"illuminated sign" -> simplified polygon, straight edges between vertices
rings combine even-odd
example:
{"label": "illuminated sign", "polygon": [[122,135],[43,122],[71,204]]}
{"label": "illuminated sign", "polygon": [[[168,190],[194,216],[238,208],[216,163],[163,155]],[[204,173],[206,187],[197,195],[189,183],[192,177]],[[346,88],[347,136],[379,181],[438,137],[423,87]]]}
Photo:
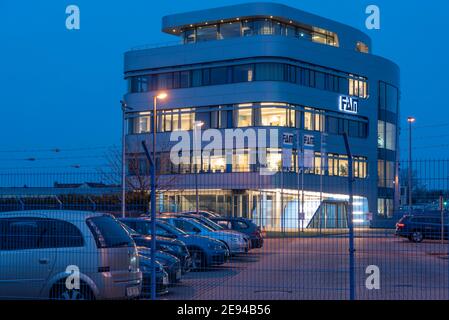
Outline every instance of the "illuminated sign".
{"label": "illuminated sign", "polygon": [[359,99],[348,96],[340,96],[339,99],[339,110],[348,113],[357,114],[358,112],[358,100]]}

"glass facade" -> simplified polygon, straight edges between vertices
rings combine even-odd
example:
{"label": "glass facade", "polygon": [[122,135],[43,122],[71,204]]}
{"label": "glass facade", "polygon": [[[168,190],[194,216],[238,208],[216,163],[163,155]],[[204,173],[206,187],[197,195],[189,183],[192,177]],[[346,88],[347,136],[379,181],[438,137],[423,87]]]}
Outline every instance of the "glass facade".
{"label": "glass facade", "polygon": [[378,214],[382,217],[389,218],[393,216],[395,208],[395,194],[398,198],[398,188],[395,184],[397,180],[398,170],[397,162],[398,146],[398,130],[399,94],[399,90],[395,87],[387,83],[381,81],[379,84],[379,117],[377,129],[378,159],[378,185],[379,189],[378,208]]}
{"label": "glass facade", "polygon": [[310,26],[293,24],[294,22],[286,23],[270,18],[256,18],[254,19],[246,19],[242,21],[228,21],[212,25],[205,25],[187,28],[182,31],[183,43],[188,44],[198,42],[227,39],[231,38],[264,35],[274,35],[290,37],[338,47],[338,36],[334,33],[324,29]]}
{"label": "glass facade", "polygon": [[[264,102],[260,103],[251,103],[234,105],[212,106],[189,108],[161,110],[158,115],[158,132],[168,132],[180,130],[192,130],[194,121],[202,121],[203,129],[216,128],[241,128],[257,126],[298,128],[303,130],[321,132],[337,135],[342,135],[346,131],[349,137],[365,139],[368,135],[368,119],[358,116],[349,116],[336,112],[314,108],[275,102]],[[129,134],[143,134],[151,132],[151,112],[128,113],[127,125]]]}
{"label": "glass facade", "polygon": [[194,69],[182,71],[159,73],[145,75],[133,76],[128,77],[129,93],[134,93],[205,86],[257,81],[278,81],[287,82],[303,86],[354,96],[361,98],[368,98],[368,82],[366,78],[356,75],[333,71],[307,65],[297,65],[275,62],[258,62],[260,63],[241,64],[237,65]]}
{"label": "glass facade", "polygon": [[[234,172],[243,173],[258,172],[261,170],[272,172],[282,172],[282,150],[278,148],[269,148],[261,150],[246,149],[222,150],[215,150],[211,153],[203,151],[200,159],[201,163],[197,167],[194,163],[194,155],[187,156],[181,164],[177,165],[173,164],[170,159],[170,152],[159,152],[157,155],[157,165],[159,174],[187,174],[195,172],[195,168],[202,173],[215,173]],[[347,177],[349,172],[348,167],[348,159],[346,155],[331,153],[322,156],[320,152],[315,152],[312,161],[311,167],[305,168],[304,173],[308,175],[317,175],[341,177]],[[149,174],[149,164],[143,154],[129,157],[128,164],[128,174],[132,176]],[[368,158],[360,156],[353,156],[353,168],[354,178],[359,179],[366,179],[368,170]],[[297,150],[293,148],[292,159],[292,164],[291,168],[286,168],[283,172],[300,172],[301,161],[299,161]],[[263,156],[263,162],[259,157],[262,152]],[[302,156],[300,152],[299,157]]]}

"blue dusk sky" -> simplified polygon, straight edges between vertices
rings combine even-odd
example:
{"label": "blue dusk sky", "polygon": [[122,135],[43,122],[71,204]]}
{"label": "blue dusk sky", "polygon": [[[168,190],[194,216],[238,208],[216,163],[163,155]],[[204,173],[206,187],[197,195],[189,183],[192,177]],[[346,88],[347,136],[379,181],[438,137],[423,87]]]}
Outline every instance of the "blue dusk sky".
{"label": "blue dusk sky", "polygon": [[[135,0],[130,1],[82,0],[62,1],[0,0],[0,103],[1,107],[0,126],[0,171],[7,172],[13,168],[31,167],[36,169],[50,167],[68,168],[76,163],[87,169],[105,163],[103,155],[108,146],[120,146],[121,122],[120,100],[127,87],[123,78],[123,52],[138,45],[176,41],[175,37],[160,32],[162,16],[170,14],[248,2],[235,0],[192,1],[178,0],[165,1]],[[402,123],[401,148],[403,156],[408,149],[405,117],[411,114],[417,118],[415,134],[415,157],[422,159],[449,159],[449,126],[448,85],[449,65],[447,40],[449,0],[420,1],[362,0],[284,0],[279,2],[356,27],[372,37],[374,53],[391,59],[400,66],[402,73],[402,92],[401,111]],[[81,12],[81,31],[70,31],[65,28],[65,7],[70,4],[78,5]],[[381,30],[366,30],[365,25],[365,8],[372,3],[381,8]],[[62,149],[60,153],[47,151],[55,148]],[[26,161],[27,158],[37,158],[34,162]]]}

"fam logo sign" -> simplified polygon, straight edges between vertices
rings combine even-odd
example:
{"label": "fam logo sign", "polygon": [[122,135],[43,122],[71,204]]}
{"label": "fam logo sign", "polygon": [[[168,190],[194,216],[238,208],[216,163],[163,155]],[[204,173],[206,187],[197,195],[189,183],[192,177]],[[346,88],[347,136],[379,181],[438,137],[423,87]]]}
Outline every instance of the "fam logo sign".
{"label": "fam logo sign", "polygon": [[343,112],[355,114],[359,113],[358,112],[358,99],[353,97],[343,95],[339,97],[339,110]]}

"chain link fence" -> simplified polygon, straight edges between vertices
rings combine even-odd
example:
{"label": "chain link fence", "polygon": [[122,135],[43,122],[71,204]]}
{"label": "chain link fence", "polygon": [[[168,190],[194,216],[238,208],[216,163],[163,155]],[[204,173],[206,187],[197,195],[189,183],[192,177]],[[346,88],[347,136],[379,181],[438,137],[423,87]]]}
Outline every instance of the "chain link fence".
{"label": "chain link fence", "polygon": [[[386,202],[375,197],[397,181],[379,182],[379,189],[372,190],[372,185],[361,179],[354,179],[352,206],[348,194],[349,178],[322,179],[313,172],[304,172],[304,180],[298,179],[303,173],[285,172],[266,177],[254,173],[161,175],[157,177],[156,212],[156,251],[152,253],[149,182],[146,177],[139,183],[127,184],[125,211],[122,206],[122,189],[113,172],[37,173],[20,172],[0,174],[0,298],[78,299],[131,298],[147,299],[151,297],[151,283],[155,283],[157,298],[178,300],[227,299],[241,300],[278,299],[306,300],[389,299],[449,299],[448,231],[447,202],[449,198],[449,161],[417,161],[412,163],[412,178],[408,179],[408,163],[399,163],[400,188],[396,198],[392,196],[393,209],[371,212],[369,201],[378,201],[379,207]],[[351,235],[349,219],[352,214],[354,230]],[[353,251],[349,245],[353,237]],[[150,276],[154,267],[155,277]]]}

